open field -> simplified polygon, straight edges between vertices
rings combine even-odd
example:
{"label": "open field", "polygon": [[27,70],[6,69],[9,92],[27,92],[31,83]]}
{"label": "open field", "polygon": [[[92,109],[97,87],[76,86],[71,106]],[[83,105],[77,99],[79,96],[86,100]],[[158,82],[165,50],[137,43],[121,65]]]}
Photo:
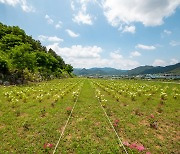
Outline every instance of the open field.
{"label": "open field", "polygon": [[[111,80],[89,79],[68,79],[56,80],[23,86],[18,86],[0,87],[0,153],[52,153],[56,145],[63,130],[65,129],[64,133],[56,149],[56,153],[125,153],[124,147],[128,153],[180,153],[180,131],[179,127],[180,123],[180,84],[155,82],[126,80]],[[69,116],[70,118],[66,128],[65,125]],[[107,118],[106,113],[112,124],[113,128]],[[117,135],[121,138],[119,142]],[[122,140],[123,146],[121,145]]]}

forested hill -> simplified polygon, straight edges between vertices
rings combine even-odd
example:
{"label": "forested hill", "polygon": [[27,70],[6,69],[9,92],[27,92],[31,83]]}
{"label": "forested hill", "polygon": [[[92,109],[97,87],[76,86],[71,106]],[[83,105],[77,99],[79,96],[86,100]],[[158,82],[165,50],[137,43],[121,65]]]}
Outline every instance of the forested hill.
{"label": "forested hill", "polygon": [[68,64],[65,64],[64,60],[59,56],[51,49],[47,50],[46,47],[42,46],[40,41],[36,40],[35,40],[30,36],[26,35],[25,31],[16,26],[8,26],[1,23],[0,24],[0,82],[8,81],[8,82],[17,84],[17,82],[20,83],[30,80],[31,81],[36,81],[46,79],[63,77],[64,76],[68,76],[73,70],[72,66]]}
{"label": "forested hill", "polygon": [[136,75],[153,74],[167,74],[180,75],[180,63],[177,63],[177,64],[166,66],[165,67],[159,66],[140,66],[136,68],[129,70],[121,70],[113,68],[96,68],[84,69],[86,68],[80,69],[81,68],[77,69],[75,68],[73,72],[73,73],[77,75],[88,76],[93,75],[91,76],[104,75],[128,75],[132,76]]}

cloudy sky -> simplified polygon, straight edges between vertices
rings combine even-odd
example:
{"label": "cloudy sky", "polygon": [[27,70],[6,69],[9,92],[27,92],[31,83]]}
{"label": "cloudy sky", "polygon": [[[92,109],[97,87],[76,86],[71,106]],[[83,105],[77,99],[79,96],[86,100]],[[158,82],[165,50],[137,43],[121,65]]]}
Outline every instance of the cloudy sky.
{"label": "cloudy sky", "polygon": [[34,39],[39,39],[43,45],[56,51],[56,53],[63,57],[66,62],[71,64],[77,68],[106,67],[112,67],[120,69],[130,69],[142,65],[165,66],[165,65],[174,64],[180,61],[180,0],[0,0],[0,22],[9,25],[16,25],[25,30],[28,35],[32,35]]}

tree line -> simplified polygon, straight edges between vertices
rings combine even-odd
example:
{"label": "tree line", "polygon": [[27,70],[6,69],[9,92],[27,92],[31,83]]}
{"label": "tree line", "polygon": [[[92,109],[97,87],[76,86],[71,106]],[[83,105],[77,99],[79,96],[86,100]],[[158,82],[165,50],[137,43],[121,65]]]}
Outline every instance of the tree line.
{"label": "tree line", "polygon": [[25,31],[21,29],[17,26],[8,26],[1,23],[0,24],[0,78],[1,82],[6,81],[16,84],[25,82],[30,81],[40,81],[48,79],[57,78],[59,78],[71,75],[73,68],[70,64],[66,64],[61,56],[57,55],[56,52],[51,49],[47,50],[45,46],[41,45],[41,41],[33,39],[32,36],[30,36],[26,35]]}

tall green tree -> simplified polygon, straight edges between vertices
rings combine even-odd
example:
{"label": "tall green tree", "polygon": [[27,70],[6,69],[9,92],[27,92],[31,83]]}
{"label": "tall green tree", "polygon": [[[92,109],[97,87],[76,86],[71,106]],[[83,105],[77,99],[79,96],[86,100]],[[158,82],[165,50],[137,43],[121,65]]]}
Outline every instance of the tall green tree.
{"label": "tall green tree", "polygon": [[62,69],[66,68],[65,67],[65,63],[62,57],[56,54],[56,52],[50,48],[48,51],[48,53],[49,53],[54,57],[57,59],[59,67]]}
{"label": "tall green tree", "polygon": [[19,70],[21,73],[26,68],[31,71],[34,71],[35,63],[36,62],[35,59],[35,54],[32,53],[32,49],[30,44],[23,44],[19,46],[17,46],[11,50],[12,52],[12,62],[13,66]]}
{"label": "tall green tree", "polygon": [[[8,77],[12,75],[12,76],[16,76],[16,79],[22,77],[26,74],[31,75],[29,76],[36,74],[41,75],[42,78],[48,78],[52,76],[59,77],[60,77],[63,71],[67,71],[69,74],[73,71],[73,67],[70,65],[66,65],[62,57],[57,54],[56,53],[56,52],[51,49],[47,50],[45,46],[43,46],[39,40],[35,40],[30,36],[26,35],[25,31],[21,29],[17,26],[8,26],[1,23],[0,24],[0,73],[4,75]],[[0,77],[1,78],[2,75]]]}
{"label": "tall green tree", "polygon": [[69,73],[69,74],[73,72],[73,68],[70,64],[66,64],[65,70]]}

